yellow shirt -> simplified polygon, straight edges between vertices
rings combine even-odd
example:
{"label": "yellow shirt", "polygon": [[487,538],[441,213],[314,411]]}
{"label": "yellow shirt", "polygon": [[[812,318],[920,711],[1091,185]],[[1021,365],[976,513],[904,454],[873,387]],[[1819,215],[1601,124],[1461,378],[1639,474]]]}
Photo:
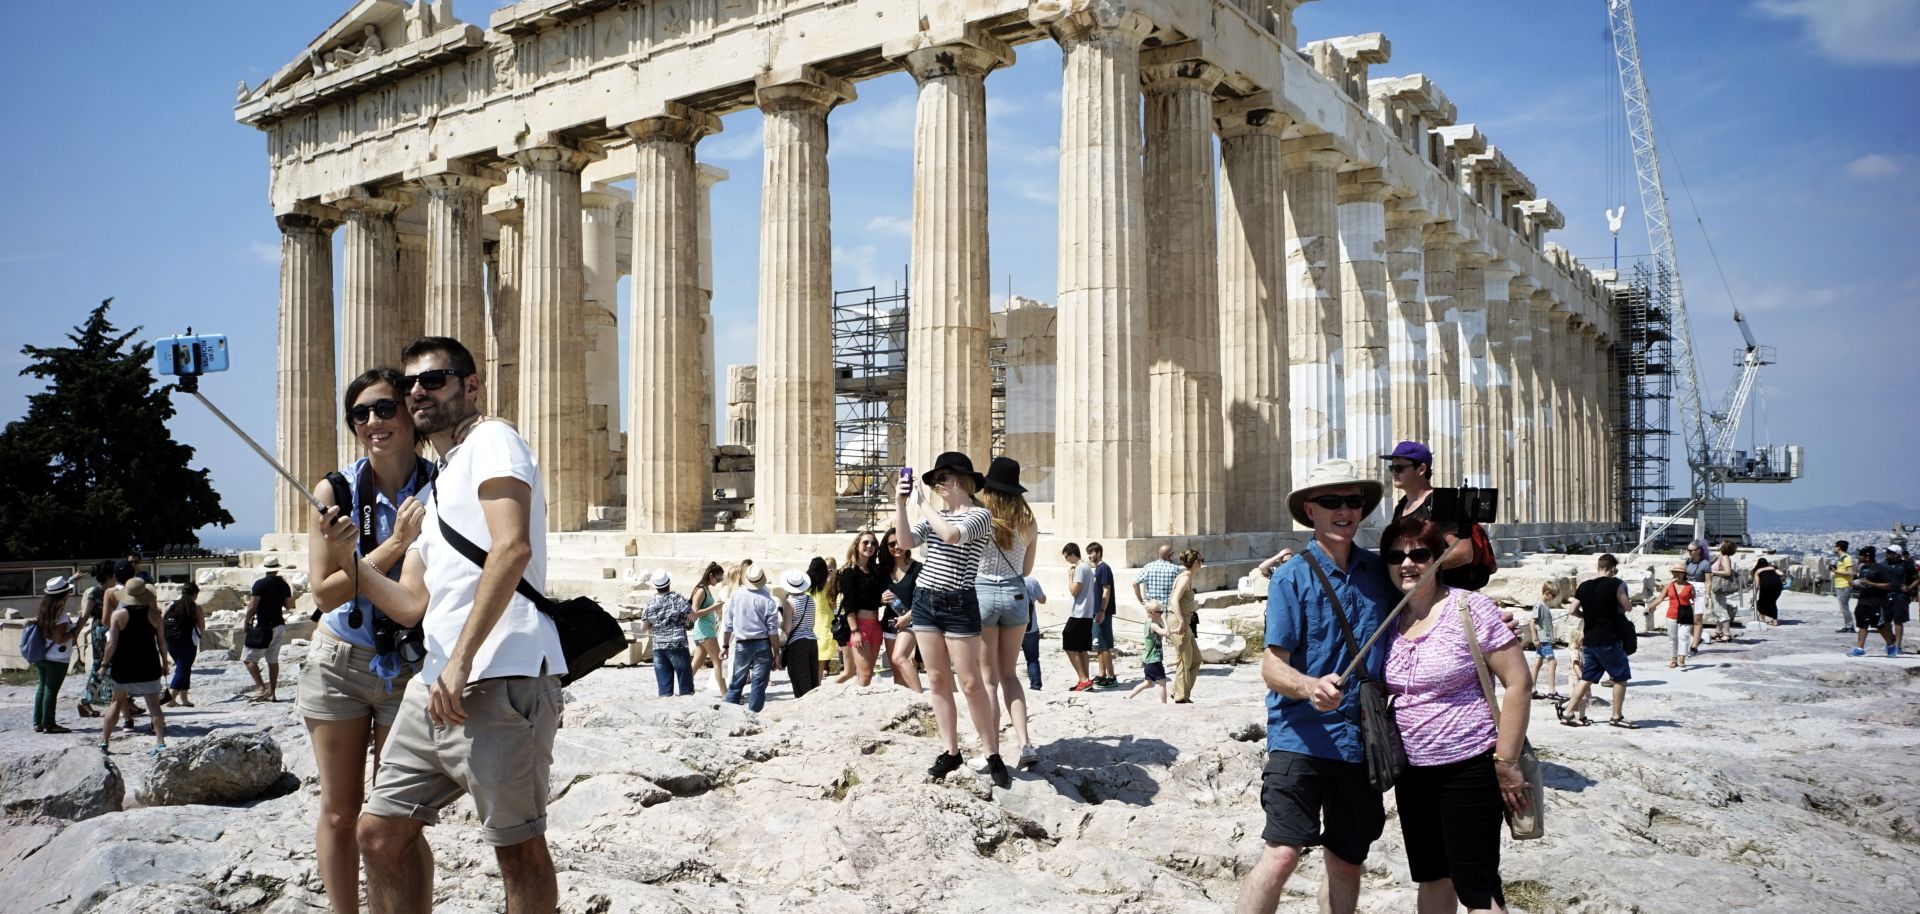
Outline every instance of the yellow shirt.
{"label": "yellow shirt", "polygon": [[1836,589],[1850,587],[1854,575],[1855,561],[1852,556],[1842,556],[1835,563],[1833,574],[1833,585]]}

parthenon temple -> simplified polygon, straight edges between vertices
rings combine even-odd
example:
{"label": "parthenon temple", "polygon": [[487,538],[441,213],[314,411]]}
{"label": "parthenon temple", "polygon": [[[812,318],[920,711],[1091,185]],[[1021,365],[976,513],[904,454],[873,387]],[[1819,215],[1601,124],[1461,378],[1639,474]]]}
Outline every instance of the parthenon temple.
{"label": "parthenon temple", "polygon": [[[1049,435],[1007,435],[1004,448],[1023,463],[1047,534],[1065,538],[1215,537],[1250,555],[1265,535],[1291,532],[1284,494],[1318,461],[1352,455],[1372,472],[1399,438],[1431,444],[1439,483],[1497,486],[1508,536],[1545,536],[1616,524],[1609,369],[1614,320],[1607,284],[1546,238],[1564,219],[1521,170],[1425,76],[1387,72],[1392,45],[1381,33],[1299,42],[1291,0],[529,0],[492,12],[485,28],[454,20],[448,1],[363,0],[265,83],[240,90],[235,118],[266,133],[272,203],[282,235],[277,452],[296,477],[315,480],[354,451],[338,420],[340,385],[420,332],[457,336],[484,359],[489,412],[514,420],[542,462],[552,531],[618,530],[630,555],[683,554],[648,537],[710,530],[718,451],[713,416],[729,371],[714,371],[710,325],[712,270],[747,271],[709,239],[707,191],[727,173],[699,163],[698,148],[729,113],[756,107],[764,114],[755,374],[729,442],[751,446],[751,506],[739,523],[760,537],[845,530],[836,513],[828,118],[858,101],[859,82],[904,69],[916,82],[903,463],[925,467],[939,450],[965,450],[983,467],[990,451],[989,347],[997,332],[1016,346],[1031,323],[990,312],[986,161],[988,77],[1032,41],[1061,48],[1057,282],[1046,346],[1022,350],[1047,364],[1047,389],[1005,394],[1051,405]],[[275,531],[303,533],[313,510],[282,483]],[[339,325],[335,327],[335,231],[343,235]],[[619,275],[631,276],[631,307],[619,314],[612,290]],[[617,326],[631,334],[628,374],[620,378]]]}

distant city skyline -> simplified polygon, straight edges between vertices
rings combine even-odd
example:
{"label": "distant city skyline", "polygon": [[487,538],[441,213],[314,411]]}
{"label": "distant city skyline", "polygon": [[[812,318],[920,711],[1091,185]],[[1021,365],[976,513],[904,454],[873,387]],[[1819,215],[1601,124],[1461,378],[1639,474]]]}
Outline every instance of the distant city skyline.
{"label": "distant city skyline", "polygon": [[[1920,482],[1899,460],[1920,450],[1910,399],[1920,384],[1913,319],[1920,283],[1907,265],[1920,231],[1920,122],[1900,115],[1899,91],[1920,71],[1920,0],[1745,0],[1718,4],[1639,3],[1637,11],[1704,389],[1710,406],[1731,383],[1739,338],[1729,317],[1736,304],[1780,361],[1766,370],[1740,442],[1805,445],[1808,477],[1787,487],[1732,487],[1729,493],[1777,510],[1881,500],[1920,506]],[[115,296],[114,323],[153,339],[185,328],[231,335],[235,370],[205,385],[209,396],[264,443],[272,444],[278,238],[267,202],[264,136],[231,120],[235,81],[258,85],[352,5],[348,0],[253,3],[211,1],[182,7],[124,3],[80,29],[68,8],[40,5],[16,9],[0,72],[23,89],[0,101],[17,137],[0,155],[16,184],[0,228],[0,307],[9,330],[0,364],[0,420],[18,419],[38,382],[18,376],[21,344],[54,345],[102,299]],[[1503,0],[1477,5],[1472,14],[1415,0],[1338,1],[1303,5],[1296,16],[1300,41],[1383,31],[1394,52],[1375,77],[1424,72],[1567,215],[1568,226],[1548,237],[1598,267],[1614,252],[1602,211],[1628,206],[1618,248],[1631,257],[1647,250],[1625,142],[1602,2],[1551,4]],[[1054,302],[1060,52],[1045,41],[1019,46],[1017,64],[988,78],[991,268],[996,305],[1006,292]],[[834,287],[895,286],[909,257],[914,85],[903,73],[858,83],[859,99],[831,115]],[[730,364],[755,362],[760,137],[757,111],[727,115],[723,132],[700,143],[699,158],[732,172],[714,191],[716,383]],[[239,524],[205,538],[220,545],[253,545],[271,523],[272,473],[197,404],[181,400],[174,435],[196,449]],[[482,26],[495,3],[458,0],[455,15]],[[1694,217],[1696,202],[1732,292],[1728,295]],[[623,321],[629,282],[619,284]],[[1684,492],[1684,465],[1671,478]]]}

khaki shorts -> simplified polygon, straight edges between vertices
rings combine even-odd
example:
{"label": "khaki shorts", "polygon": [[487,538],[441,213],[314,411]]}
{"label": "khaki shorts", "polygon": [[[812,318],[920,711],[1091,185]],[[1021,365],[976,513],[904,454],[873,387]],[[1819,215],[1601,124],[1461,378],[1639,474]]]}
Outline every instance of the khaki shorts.
{"label": "khaki shorts", "polygon": [[280,662],[280,652],[286,639],[286,625],[274,626],[272,639],[268,647],[259,649],[247,648],[243,656],[243,663],[256,663],[264,661],[270,665],[278,666]]}
{"label": "khaki shorts", "polygon": [[396,719],[411,673],[394,680],[391,685],[369,669],[374,652],[338,638],[328,630],[323,622],[316,631],[303,663],[296,692],[295,708],[303,717],[323,721],[353,721],[372,717],[377,727],[390,727]]}
{"label": "khaki shorts", "polygon": [[435,726],[428,715],[429,683],[416,676],[408,685],[363,812],[391,818],[411,818],[434,825],[441,810],[464,794],[472,794],[484,841],[495,846],[513,846],[545,833],[552,749],[560,714],[561,690],[557,676],[492,678],[469,684],[462,696],[468,719],[457,726]]}

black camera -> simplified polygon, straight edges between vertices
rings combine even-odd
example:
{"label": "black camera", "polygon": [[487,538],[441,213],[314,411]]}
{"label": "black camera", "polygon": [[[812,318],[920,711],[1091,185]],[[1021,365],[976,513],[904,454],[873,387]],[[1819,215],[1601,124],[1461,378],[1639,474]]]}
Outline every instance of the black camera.
{"label": "black camera", "polygon": [[1495,524],[1499,499],[1497,488],[1462,487],[1457,488],[1435,488],[1430,496],[1432,508],[1431,518],[1435,523],[1464,526],[1471,524]]}

